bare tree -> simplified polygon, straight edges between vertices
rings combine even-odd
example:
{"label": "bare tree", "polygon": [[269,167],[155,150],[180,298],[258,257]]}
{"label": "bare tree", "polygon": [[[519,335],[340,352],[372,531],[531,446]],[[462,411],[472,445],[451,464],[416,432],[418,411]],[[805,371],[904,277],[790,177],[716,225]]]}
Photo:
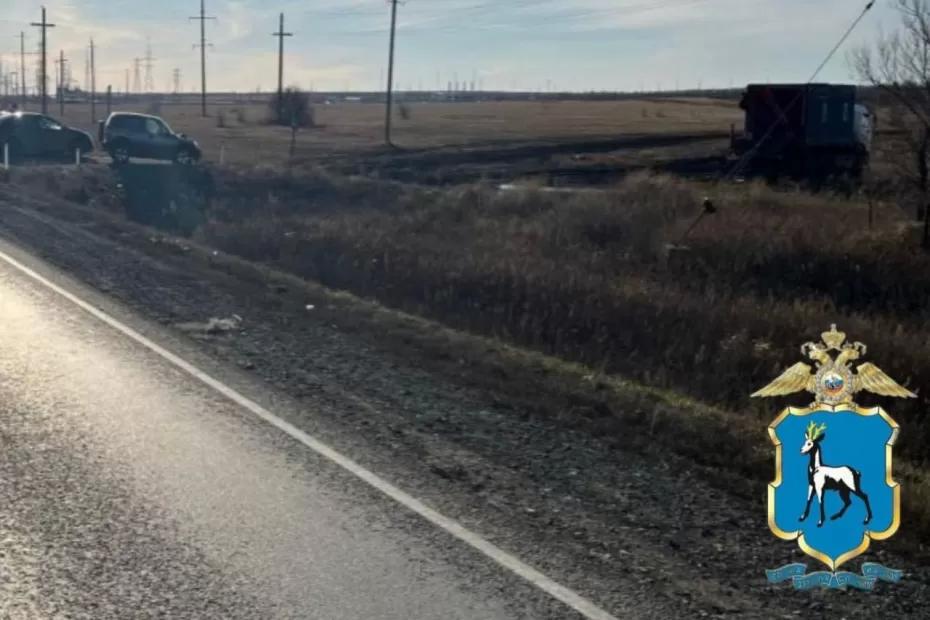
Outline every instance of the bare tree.
{"label": "bare tree", "polygon": [[923,247],[930,250],[930,210],[928,206],[928,190],[930,186],[930,68],[930,0],[895,0],[895,7],[902,17],[898,30],[889,35],[881,35],[874,46],[856,49],[852,55],[853,68],[860,77],[879,89],[890,103],[890,123],[903,136],[907,149],[909,163],[905,163],[902,173],[912,180],[920,194],[917,215],[924,222]]}

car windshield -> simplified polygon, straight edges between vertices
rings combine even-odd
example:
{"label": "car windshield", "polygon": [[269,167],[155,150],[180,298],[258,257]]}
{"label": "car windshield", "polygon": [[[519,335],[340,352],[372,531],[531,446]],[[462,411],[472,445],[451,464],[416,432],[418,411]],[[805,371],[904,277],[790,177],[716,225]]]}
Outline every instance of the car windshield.
{"label": "car windshield", "polygon": [[62,129],[62,124],[55,120],[49,117],[41,117],[39,120],[39,124],[43,129],[58,130]]}
{"label": "car windshield", "polygon": [[145,120],[145,126],[146,132],[155,135],[164,135],[172,133],[166,123],[158,119],[150,118]]}

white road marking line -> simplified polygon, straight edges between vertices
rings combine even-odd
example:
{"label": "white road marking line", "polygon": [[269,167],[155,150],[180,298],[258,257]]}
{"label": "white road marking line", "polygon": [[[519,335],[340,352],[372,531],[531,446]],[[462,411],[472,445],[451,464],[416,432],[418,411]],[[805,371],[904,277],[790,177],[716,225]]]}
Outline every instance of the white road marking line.
{"label": "white road marking line", "polygon": [[0,250],[0,258],[11,266],[116,330],[140,344],[242,407],[367,483],[382,493],[483,554],[510,571],[584,616],[589,620],[619,620],[581,595],[555,581],[452,519],[430,508],[420,501],[339,452],[275,415],[263,407],[99,309],[64,289]]}

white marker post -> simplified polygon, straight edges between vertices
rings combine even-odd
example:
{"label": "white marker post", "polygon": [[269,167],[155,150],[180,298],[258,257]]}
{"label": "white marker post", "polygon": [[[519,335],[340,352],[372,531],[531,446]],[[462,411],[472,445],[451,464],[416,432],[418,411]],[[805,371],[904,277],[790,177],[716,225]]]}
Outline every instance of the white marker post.
{"label": "white marker post", "polygon": [[4,142],[3,149],[3,162],[5,170],[9,170],[10,165],[9,162],[9,144]]}
{"label": "white marker post", "polygon": [[79,167],[80,167],[81,163],[81,150],[78,146],[76,149],[75,147],[75,165]]}

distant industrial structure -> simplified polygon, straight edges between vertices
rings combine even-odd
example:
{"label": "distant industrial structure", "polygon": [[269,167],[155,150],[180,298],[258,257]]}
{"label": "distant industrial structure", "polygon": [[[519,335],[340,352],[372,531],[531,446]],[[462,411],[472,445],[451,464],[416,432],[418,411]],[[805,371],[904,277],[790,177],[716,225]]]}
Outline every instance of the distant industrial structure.
{"label": "distant industrial structure", "polygon": [[145,93],[151,93],[155,91],[155,81],[153,72],[155,59],[152,55],[152,51],[150,42],[147,42],[146,49],[146,55],[142,60],[145,62],[144,67],[145,71],[144,84]]}

